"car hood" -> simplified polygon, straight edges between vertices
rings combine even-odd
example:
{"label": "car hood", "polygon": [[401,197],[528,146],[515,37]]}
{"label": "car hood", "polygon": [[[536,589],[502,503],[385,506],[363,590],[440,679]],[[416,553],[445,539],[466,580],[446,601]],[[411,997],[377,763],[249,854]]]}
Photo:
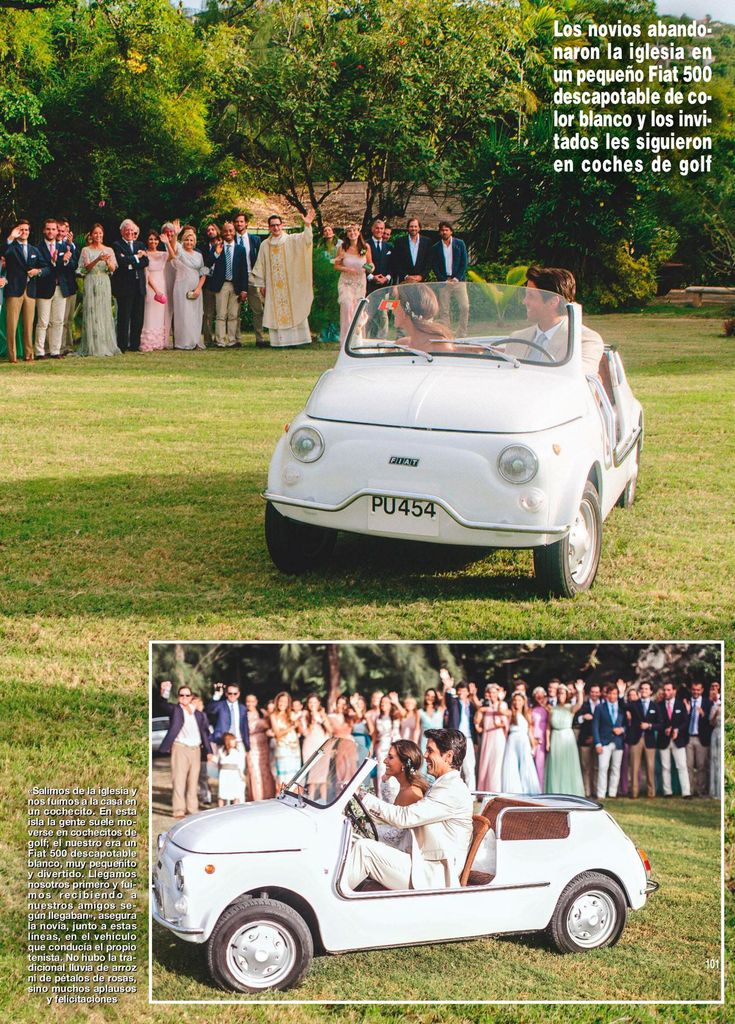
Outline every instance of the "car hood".
{"label": "car hood", "polygon": [[217,854],[280,851],[302,849],[309,845],[316,831],[315,811],[280,800],[268,800],[210,810],[191,816],[175,826],[168,832],[168,837],[184,850],[195,853]]}
{"label": "car hood", "polygon": [[528,433],[548,429],[581,416],[585,407],[585,382],[565,369],[523,365],[515,367],[508,363],[477,363],[474,359],[470,366],[447,365],[438,358],[431,364],[421,365],[404,362],[400,365],[386,366],[383,356],[383,366],[328,371],[318,382],[306,407],[308,416],[318,419],[408,428],[485,433]]}

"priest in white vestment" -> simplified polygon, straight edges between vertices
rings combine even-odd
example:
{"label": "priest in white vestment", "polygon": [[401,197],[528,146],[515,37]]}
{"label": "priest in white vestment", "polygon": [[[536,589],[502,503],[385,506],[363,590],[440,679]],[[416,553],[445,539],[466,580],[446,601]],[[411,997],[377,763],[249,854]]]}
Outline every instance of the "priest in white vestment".
{"label": "priest in white vestment", "polygon": [[269,237],[264,240],[251,273],[251,281],[259,288],[264,299],[263,325],[268,328],[271,347],[297,346],[312,343],[308,320],[313,300],[312,263],[313,235],[311,225],[315,215],[313,209],[305,216],[303,232],[289,235],[284,232],[281,218],[276,214],[268,218]]}

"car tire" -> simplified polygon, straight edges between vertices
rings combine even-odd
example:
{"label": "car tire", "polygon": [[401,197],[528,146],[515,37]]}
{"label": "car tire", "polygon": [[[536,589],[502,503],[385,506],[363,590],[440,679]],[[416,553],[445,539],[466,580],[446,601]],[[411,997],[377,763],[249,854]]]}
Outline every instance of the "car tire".
{"label": "car tire", "polygon": [[546,932],[559,953],[575,953],[613,946],[617,943],[625,927],[627,916],[627,902],[620,885],[610,877],[601,873],[590,871],[579,875],[568,884],[561,894]]}
{"label": "car tire", "polygon": [[602,535],[602,520],[598,493],[591,481],[586,481],[578,512],[571,530],[559,541],[549,545],[533,549],[535,574],[540,588],[545,592],[555,596],[571,597],[590,588],[596,576],[600,559]]}
{"label": "car tire", "polygon": [[635,468],[633,475],[618,498],[617,505],[623,508],[631,508],[634,502],[637,488],[637,482],[640,469],[640,463],[643,440],[643,426],[642,422],[639,424],[641,432],[635,450],[634,460]]}
{"label": "car tire", "polygon": [[327,562],[335,545],[337,532],[327,528],[301,523],[282,515],[270,501],[266,504],[265,521],[265,537],[269,553],[274,564],[281,572],[288,574],[299,574],[319,568]]}
{"label": "car tire", "polygon": [[302,917],[287,904],[266,898],[241,897],[230,905],[221,915],[207,944],[207,965],[211,976],[218,986],[228,991],[259,992],[292,988],[299,983],[307,971],[313,958],[313,942],[310,930]]}

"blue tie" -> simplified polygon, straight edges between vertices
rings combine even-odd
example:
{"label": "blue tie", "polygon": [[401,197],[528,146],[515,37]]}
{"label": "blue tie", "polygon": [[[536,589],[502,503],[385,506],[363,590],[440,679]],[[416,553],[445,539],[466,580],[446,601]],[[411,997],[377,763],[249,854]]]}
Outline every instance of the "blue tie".
{"label": "blue tie", "polygon": [[698,705],[696,701],[693,701],[690,719],[689,731],[691,735],[696,735],[698,732]]}
{"label": "blue tie", "polygon": [[226,244],[225,249],[225,280],[232,281],[232,270],[233,250],[230,245]]}
{"label": "blue tie", "polygon": [[612,703],[608,702],[608,706],[610,719],[612,724],[614,725],[617,717],[616,712],[616,707]]}

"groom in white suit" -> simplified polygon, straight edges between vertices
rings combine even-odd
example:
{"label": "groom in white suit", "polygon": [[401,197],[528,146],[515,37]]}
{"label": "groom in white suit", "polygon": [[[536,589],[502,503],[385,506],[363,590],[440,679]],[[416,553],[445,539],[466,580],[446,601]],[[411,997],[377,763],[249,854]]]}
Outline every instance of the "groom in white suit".
{"label": "groom in white suit", "polygon": [[369,794],[363,797],[365,808],[373,816],[386,824],[411,830],[411,853],[406,853],[381,842],[369,839],[357,839],[348,855],[344,879],[353,890],[368,876],[389,889],[429,889],[459,886],[459,876],[462,871],[472,836],[473,798],[459,772],[466,750],[466,740],[463,734],[453,729],[427,730],[426,762],[428,771],[436,780],[423,799],[409,806],[396,806]]}

